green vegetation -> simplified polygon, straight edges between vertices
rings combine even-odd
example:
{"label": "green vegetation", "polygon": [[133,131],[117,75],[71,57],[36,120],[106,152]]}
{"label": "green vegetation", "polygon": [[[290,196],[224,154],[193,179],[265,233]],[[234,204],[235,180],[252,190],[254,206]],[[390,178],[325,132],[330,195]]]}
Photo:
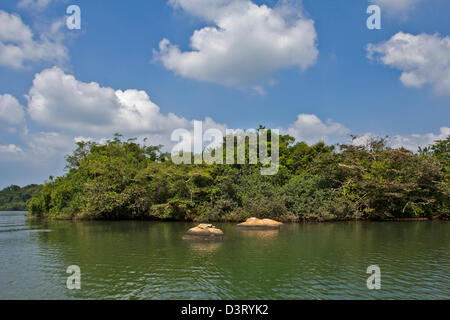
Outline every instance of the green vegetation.
{"label": "green vegetation", "polygon": [[280,170],[275,176],[261,176],[260,165],[177,165],[171,162],[169,155],[161,152],[161,146],[141,146],[133,138],[124,142],[119,134],[113,139],[102,145],[90,142],[80,142],[73,154],[67,157],[68,171],[65,175],[45,184],[41,192],[35,195],[28,202],[28,209],[32,216],[62,219],[153,219],[211,221],[239,221],[252,216],[272,218],[284,221],[320,221],[354,219],[379,219],[421,217],[450,217],[449,149],[450,137],[416,153],[402,149],[387,148],[386,139],[374,139],[363,146],[340,145],[338,150],[321,142],[310,147],[304,142],[295,143],[294,138],[286,135],[280,136]]}
{"label": "green vegetation", "polygon": [[35,194],[39,193],[42,189],[42,185],[38,185],[32,184],[22,188],[18,186],[14,185],[7,187],[0,191],[0,211],[26,211],[26,202]]}

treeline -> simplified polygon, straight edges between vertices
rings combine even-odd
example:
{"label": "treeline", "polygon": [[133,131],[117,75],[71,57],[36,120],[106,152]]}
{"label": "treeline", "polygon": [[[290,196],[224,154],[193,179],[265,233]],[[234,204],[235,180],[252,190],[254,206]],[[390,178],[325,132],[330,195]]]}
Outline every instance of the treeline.
{"label": "treeline", "polygon": [[310,146],[287,135],[280,136],[280,167],[277,175],[265,176],[260,174],[260,165],[177,165],[171,162],[170,157],[161,151],[161,146],[142,146],[133,139],[124,141],[119,134],[102,145],[90,142],[80,142],[73,154],[67,157],[68,171],[65,175],[45,184],[41,192],[35,195],[28,203],[29,212],[33,216],[63,219],[160,219],[210,221],[240,221],[252,216],[289,221],[321,221],[355,219],[381,219],[423,217],[437,217],[448,218],[450,214],[450,160],[449,139],[438,141],[430,147],[414,153],[402,148],[390,149],[385,138],[374,139],[363,145],[341,145],[337,148],[320,143]]}
{"label": "treeline", "polygon": [[32,184],[21,188],[20,186],[14,185],[7,187],[0,191],[0,211],[26,211],[26,202],[35,194],[42,190],[42,185]]}

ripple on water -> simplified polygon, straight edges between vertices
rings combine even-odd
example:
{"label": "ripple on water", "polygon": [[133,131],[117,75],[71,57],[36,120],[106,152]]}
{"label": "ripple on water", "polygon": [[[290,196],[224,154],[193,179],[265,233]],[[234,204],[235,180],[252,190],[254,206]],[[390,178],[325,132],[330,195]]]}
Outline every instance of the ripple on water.
{"label": "ripple on water", "polygon": [[[353,224],[289,225],[279,231],[270,233],[255,233],[238,231],[231,223],[218,226],[227,234],[227,240],[217,243],[186,243],[180,238],[191,225],[182,223],[78,222],[26,222],[23,216],[11,214],[4,216],[0,215],[0,298],[15,298],[36,299],[40,298],[103,299],[448,299],[450,284],[450,225],[444,223],[370,224]],[[82,291],[69,291],[65,287],[67,265],[80,265],[82,276]],[[373,264],[379,265],[382,273],[382,290],[370,291],[366,288],[367,267]],[[415,235],[407,238],[405,234]]]}

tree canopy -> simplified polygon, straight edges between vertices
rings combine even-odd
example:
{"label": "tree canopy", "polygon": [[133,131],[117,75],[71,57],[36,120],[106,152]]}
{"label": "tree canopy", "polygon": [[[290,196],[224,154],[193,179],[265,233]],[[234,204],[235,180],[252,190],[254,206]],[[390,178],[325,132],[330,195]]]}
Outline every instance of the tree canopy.
{"label": "tree canopy", "polygon": [[28,209],[32,216],[66,219],[161,219],[207,221],[238,221],[254,216],[278,219],[283,221],[365,219],[449,216],[449,139],[438,141],[430,147],[415,153],[402,148],[393,149],[388,146],[385,138],[372,139],[364,145],[353,145],[327,146],[322,142],[310,146],[287,135],[280,135],[280,167],[277,175],[265,176],[260,174],[260,164],[245,164],[223,165],[215,164],[177,165],[172,162],[169,155],[161,151],[161,146],[148,146],[137,143],[135,139],[124,140],[118,133],[113,139],[101,144],[90,142],[79,142],[72,155],[67,156],[67,174],[45,183],[40,192],[34,195],[28,202]]}
{"label": "tree canopy", "polygon": [[14,185],[9,186],[0,191],[0,211],[26,211],[26,203],[34,194],[38,193],[42,189],[42,185],[31,184],[22,188],[20,186]]}

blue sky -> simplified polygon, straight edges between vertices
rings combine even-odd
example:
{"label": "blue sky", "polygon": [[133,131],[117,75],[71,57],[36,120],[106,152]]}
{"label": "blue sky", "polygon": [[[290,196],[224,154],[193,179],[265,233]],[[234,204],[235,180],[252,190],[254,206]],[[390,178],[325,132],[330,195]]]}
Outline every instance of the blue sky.
{"label": "blue sky", "polygon": [[[414,148],[446,135],[450,117],[450,18],[450,2],[445,0],[377,0],[329,0],[277,1],[221,0],[212,4],[209,0],[125,1],[3,0],[0,5],[0,29],[13,22],[12,16],[19,17],[21,22],[14,30],[29,28],[33,35],[31,39],[17,40],[23,32],[0,32],[0,44],[15,45],[24,52],[13,59],[0,49],[0,117],[0,187],[15,184],[40,183],[50,175],[62,174],[63,156],[72,149],[75,137],[98,139],[110,137],[113,132],[123,132],[129,136],[149,136],[154,142],[168,144],[171,129],[179,126],[189,128],[193,119],[203,120],[209,116],[211,126],[248,129],[263,124],[272,128],[280,128],[302,140],[312,143],[322,139],[330,143],[344,141],[349,133],[364,135],[372,134],[394,136],[393,144]],[[190,40],[195,31],[206,27],[217,28],[220,23],[218,45],[230,45],[230,50],[216,57],[210,51],[214,38],[198,39],[205,50],[193,63],[189,56],[192,49]],[[253,30],[252,23],[236,27],[241,22],[239,15],[248,8],[250,14],[262,12],[262,6],[268,6],[268,17],[287,23],[282,28],[260,25],[260,19],[254,22],[261,30]],[[137,101],[153,111],[146,114],[146,118],[114,119],[112,115],[122,102],[128,106]],[[69,30],[65,27],[66,9],[72,3],[81,8],[81,30]],[[381,7],[382,30],[370,30],[366,27],[367,7],[374,3]],[[79,107],[76,100],[81,96],[57,94],[78,85],[82,88],[78,94],[89,96],[100,105]],[[305,22],[306,27],[286,36],[289,48],[274,50],[270,44],[291,31],[297,22]],[[121,101],[115,90],[144,90],[148,96],[125,95]],[[164,38],[171,42],[166,52],[159,45]],[[374,59],[368,58],[368,44],[373,44]],[[234,2],[246,4],[237,9],[231,8]],[[96,82],[101,90],[84,85]],[[242,34],[250,35],[249,41],[242,41]],[[253,41],[256,36],[268,37],[258,42]],[[296,40],[296,35],[306,36],[304,41]],[[18,103],[3,97],[13,97]],[[36,75],[43,75],[34,83]],[[16,110],[16,117],[8,116]],[[242,61],[234,62],[241,55]]]}

